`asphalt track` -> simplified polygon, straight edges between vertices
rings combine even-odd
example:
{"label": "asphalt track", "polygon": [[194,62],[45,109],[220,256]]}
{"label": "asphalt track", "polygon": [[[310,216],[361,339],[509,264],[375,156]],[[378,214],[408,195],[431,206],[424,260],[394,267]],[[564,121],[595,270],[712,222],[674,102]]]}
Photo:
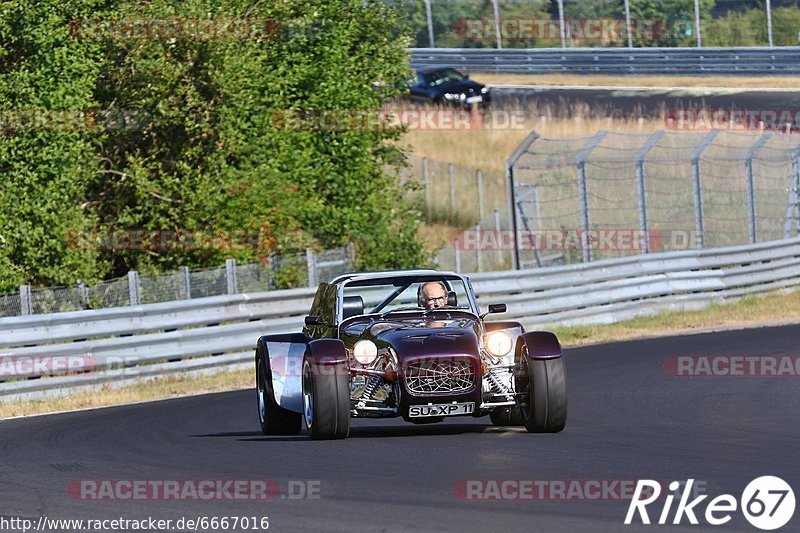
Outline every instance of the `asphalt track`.
{"label": "asphalt track", "polygon": [[[673,531],[755,531],[738,512],[726,526],[623,526],[628,501],[478,501],[456,498],[453,489],[463,479],[584,480],[701,479],[712,496],[728,492],[738,497],[749,481],[765,474],[784,478],[800,497],[800,378],[691,378],[670,376],[663,367],[670,355],[797,355],[800,326],[785,326],[592,346],[566,350],[571,410],[566,429],[562,434],[540,435],[490,426],[488,419],[453,419],[440,425],[412,426],[396,420],[356,421],[348,441],[311,441],[305,436],[268,438],[258,431],[253,391],[215,394],[121,407],[0,422],[0,517],[95,519],[198,516],[269,516],[270,531]],[[67,496],[67,483],[81,479],[189,480],[210,479],[274,479],[284,488],[290,480],[320,480],[320,499],[277,499],[265,502],[133,501],[80,501]],[[800,531],[800,509],[783,531]]]}
{"label": "asphalt track", "polygon": [[787,110],[796,113],[800,110],[800,92],[773,90],[767,91],[736,89],[732,90],[718,89],[710,91],[699,88],[637,88],[633,89],[555,88],[548,87],[496,86],[492,88],[493,103],[501,108],[529,107],[534,104],[540,108],[548,105],[555,111],[572,109],[581,104],[586,104],[592,109],[620,116],[637,115],[660,117],[664,111],[698,109],[714,110],[722,109],[782,111]]}

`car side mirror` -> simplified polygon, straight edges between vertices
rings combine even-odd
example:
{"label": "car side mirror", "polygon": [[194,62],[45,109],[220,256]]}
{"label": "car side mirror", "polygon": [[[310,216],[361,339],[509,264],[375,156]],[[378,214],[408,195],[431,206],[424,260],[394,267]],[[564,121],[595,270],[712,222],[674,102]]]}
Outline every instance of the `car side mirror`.
{"label": "car side mirror", "polygon": [[321,316],[306,316],[304,320],[305,325],[308,326],[324,326],[325,324]]}
{"label": "car side mirror", "polygon": [[507,305],[505,304],[491,304],[488,308],[488,314],[492,314],[505,313],[507,310]]}

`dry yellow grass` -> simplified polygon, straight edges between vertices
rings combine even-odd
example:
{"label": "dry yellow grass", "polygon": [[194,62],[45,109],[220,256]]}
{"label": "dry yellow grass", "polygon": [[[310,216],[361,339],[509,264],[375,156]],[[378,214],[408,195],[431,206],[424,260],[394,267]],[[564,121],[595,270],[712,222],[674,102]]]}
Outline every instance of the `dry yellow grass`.
{"label": "dry yellow grass", "polygon": [[[667,313],[640,318],[609,325],[562,327],[552,328],[566,347],[646,337],[652,337],[721,328],[731,328],[763,325],[773,323],[800,322],[800,296],[798,292],[782,291],[766,295],[742,299],[729,303],[713,305],[700,311]],[[253,378],[251,370],[232,372],[223,372],[212,375],[167,378],[114,389],[106,387],[95,391],[83,392],[55,399],[29,401],[0,402],[0,419],[9,417],[98,407],[208,393],[253,388]]]}
{"label": "dry yellow grass", "polygon": [[592,135],[601,130],[628,132],[647,132],[665,128],[665,122],[661,119],[618,118],[601,116],[599,112],[594,112],[588,109],[574,109],[570,111],[573,116],[561,118],[562,113],[549,109],[525,111],[530,118],[524,120],[522,129],[496,129],[486,128],[460,131],[446,130],[411,130],[404,136],[404,144],[414,155],[427,158],[433,161],[448,162],[502,176],[505,172],[505,161],[532,130],[536,130],[540,135],[551,137],[579,137]]}
{"label": "dry yellow grass", "polygon": [[553,74],[528,75],[524,74],[492,74],[476,73],[470,77],[482,83],[491,84],[512,84],[566,86],[601,86],[624,87],[702,87],[795,89],[800,88],[800,77],[794,76],[761,76],[757,77],[719,76],[623,76],[597,75]]}
{"label": "dry yellow grass", "polygon": [[461,231],[459,228],[445,223],[426,223],[420,227],[419,235],[423,242],[427,243],[430,251],[433,252],[440,249],[448,243],[455,235]]}
{"label": "dry yellow grass", "polygon": [[785,290],[765,295],[748,297],[732,302],[712,305],[699,311],[664,313],[649,317],[643,317],[608,325],[564,327],[553,328],[565,345],[580,345],[629,339],[658,336],[678,332],[689,332],[715,329],[800,322],[800,293],[794,290]]}
{"label": "dry yellow grass", "polygon": [[116,388],[105,386],[101,388],[48,399],[41,399],[9,402],[0,400],[0,419],[11,417],[62,411],[66,411],[122,404],[241,389],[254,387],[253,373],[249,371],[238,371],[236,372],[222,372],[209,375],[197,375],[169,377]]}

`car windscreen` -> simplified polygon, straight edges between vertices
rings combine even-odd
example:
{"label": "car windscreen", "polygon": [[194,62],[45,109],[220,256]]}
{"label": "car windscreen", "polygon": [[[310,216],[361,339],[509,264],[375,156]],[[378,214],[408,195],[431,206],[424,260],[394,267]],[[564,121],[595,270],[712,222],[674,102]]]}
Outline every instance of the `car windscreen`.
{"label": "car windscreen", "polygon": [[438,86],[449,82],[458,81],[465,79],[465,75],[454,69],[443,69],[436,71],[430,72],[425,75],[428,85],[432,87]]}
{"label": "car windscreen", "polygon": [[[390,311],[405,309],[410,311],[417,310],[425,310],[420,305],[420,292],[425,287],[425,294],[431,295],[435,298],[441,294],[449,292],[455,293],[455,306],[449,309],[456,308],[473,312],[465,284],[461,279],[455,276],[417,276],[406,277],[354,280],[348,282],[344,285],[343,292],[344,297],[360,296],[364,302],[364,313],[384,313]],[[447,301],[438,301],[439,305],[447,305]],[[437,285],[442,288],[437,290]]]}

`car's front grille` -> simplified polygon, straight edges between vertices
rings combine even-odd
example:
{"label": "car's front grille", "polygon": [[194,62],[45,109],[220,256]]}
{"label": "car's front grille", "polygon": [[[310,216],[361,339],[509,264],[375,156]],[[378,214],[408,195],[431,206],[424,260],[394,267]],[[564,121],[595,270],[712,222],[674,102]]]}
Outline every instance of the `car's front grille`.
{"label": "car's front grille", "polygon": [[466,391],[473,387],[475,379],[475,373],[470,359],[464,358],[440,358],[436,359],[424,359],[408,363],[405,369],[405,378],[408,389],[413,393],[449,393]]}

